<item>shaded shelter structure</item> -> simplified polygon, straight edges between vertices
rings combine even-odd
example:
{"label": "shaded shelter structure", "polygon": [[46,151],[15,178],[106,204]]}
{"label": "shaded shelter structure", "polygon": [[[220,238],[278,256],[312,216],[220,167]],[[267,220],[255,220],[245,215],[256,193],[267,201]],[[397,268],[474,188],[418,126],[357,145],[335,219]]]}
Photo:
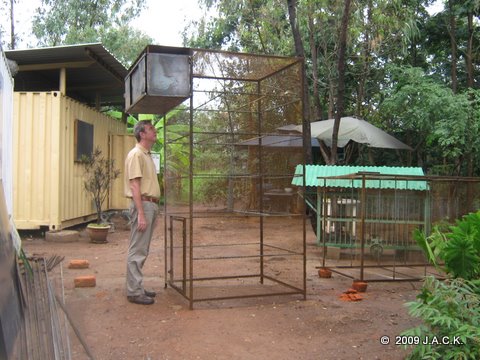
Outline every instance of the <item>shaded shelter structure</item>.
{"label": "shaded shelter structure", "polygon": [[[337,146],[341,148],[345,147],[350,141],[365,144],[370,147],[395,149],[412,150],[412,148],[384,131],[364,120],[353,117],[341,117],[338,133]],[[331,146],[332,136],[335,120],[329,119],[327,120],[315,121],[310,124],[311,128],[311,136],[325,143],[329,147]],[[297,126],[293,128],[295,131],[302,132],[302,126]]]}
{"label": "shaded shelter structure", "polygon": [[12,50],[5,51],[7,58],[18,63],[18,72],[15,76],[15,92],[40,92],[59,91],[64,95],[88,106],[98,109],[102,106],[109,105],[124,105],[123,91],[124,93],[123,82],[127,72],[126,68],[100,43],[85,44]]}
{"label": "shaded shelter structure", "polygon": [[[425,197],[429,188],[427,181],[417,179],[424,176],[423,169],[415,167],[411,168],[397,167],[306,165],[306,181],[307,189],[304,198],[310,209],[316,213],[316,223],[317,245],[321,244],[345,248],[352,248],[358,246],[357,240],[364,234],[367,245],[371,247],[372,252],[386,248],[402,248],[415,245],[415,241],[411,237],[411,230],[416,227],[428,227],[430,222],[430,215],[425,206],[429,203]],[[397,241],[400,223],[402,227],[403,238]],[[357,220],[361,218],[366,222],[360,228]],[[303,172],[303,166],[297,166],[296,174]],[[295,177],[292,184],[297,185],[297,181]]]}
{"label": "shaded shelter structure", "polygon": [[[165,236],[165,282],[188,300],[191,308],[195,302],[282,295],[306,295],[305,207],[290,184],[296,164],[305,162],[305,145],[297,135],[289,146],[276,146],[281,143],[288,144],[292,138],[278,138],[277,128],[291,122],[303,124],[302,79],[302,59],[197,49],[176,48],[152,45],[147,47],[129,71],[126,81],[126,112],[155,113],[165,115],[174,107],[187,124],[183,130],[167,116],[163,134],[165,147],[163,160]],[[188,165],[179,166],[179,148],[188,156]],[[282,230],[284,226],[296,226],[295,236],[286,236]],[[197,228],[207,229],[209,236],[198,235]]]}
{"label": "shaded shelter structure", "polygon": [[[343,275],[368,281],[415,280],[430,271],[437,276],[442,276],[428,266],[422,250],[417,244],[413,234],[415,228],[429,235],[435,223],[454,223],[456,219],[479,208],[480,202],[480,178],[426,176],[421,168],[411,167],[335,166],[306,165],[297,167],[296,174],[302,174],[305,168],[306,191],[303,195],[310,211],[315,214],[313,224],[317,237],[317,245],[323,247],[322,267],[331,266]],[[418,271],[418,267],[423,268],[423,275]],[[292,184],[296,185],[297,179],[293,178]]]}
{"label": "shaded shelter structure", "polygon": [[[394,268],[398,266],[419,264],[426,265],[421,251],[413,237],[413,230],[417,228],[428,232],[431,221],[429,209],[429,183],[425,180],[422,168],[352,166],[306,165],[306,190],[304,198],[310,210],[315,213],[313,224],[317,238],[317,245],[323,247],[322,267],[327,265],[327,254],[336,253],[339,261],[341,257],[351,263],[347,266],[359,266],[360,272],[357,277],[365,281],[365,268],[370,261],[375,267]],[[303,166],[297,166],[296,174],[303,173]],[[297,184],[296,177],[291,184]],[[369,282],[374,279],[369,277]],[[396,277],[395,271],[392,277]]]}
{"label": "shaded shelter structure", "polygon": [[[127,123],[113,118],[102,112],[103,106],[124,105],[124,78],[127,74],[127,69],[99,43],[5,51],[6,57],[17,64],[18,71],[14,78],[13,125],[13,215],[17,229],[27,230],[44,228],[58,230],[95,219],[95,206],[85,191],[83,181],[83,167],[80,161],[82,155],[90,155],[93,149],[99,147],[108,158],[114,159],[117,168],[122,169],[126,153],[135,143],[134,137],[127,135]],[[123,194],[123,183],[117,178],[103,208],[107,210],[128,208],[128,203]]]}
{"label": "shaded shelter structure", "polygon": [[[289,148],[294,147],[299,148],[303,147],[303,137],[298,135],[274,134],[259,137],[255,137],[241,142],[236,145],[239,146],[260,146],[267,147]],[[318,140],[315,138],[311,138],[311,147],[320,147]]]}

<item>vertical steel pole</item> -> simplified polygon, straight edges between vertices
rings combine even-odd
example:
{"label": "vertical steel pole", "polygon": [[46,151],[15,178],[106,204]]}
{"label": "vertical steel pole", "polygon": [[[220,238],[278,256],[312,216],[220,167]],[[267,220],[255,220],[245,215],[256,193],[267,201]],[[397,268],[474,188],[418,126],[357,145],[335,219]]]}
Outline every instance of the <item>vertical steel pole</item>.
{"label": "vertical steel pole", "polygon": [[432,181],[428,179],[428,183],[426,180],[425,183],[427,184],[427,188],[425,189],[424,202],[424,232],[427,236],[430,235],[431,231],[431,201],[432,185]]}
{"label": "vertical steel pole", "polygon": [[[307,257],[306,250],[307,252],[306,243],[306,205],[303,201],[303,239],[303,282],[304,300],[306,300],[307,285],[306,281],[307,275],[306,263]],[[308,155],[311,151],[311,139],[306,140],[304,135],[303,137],[302,135],[303,141],[303,188],[306,199],[306,163]],[[305,72],[304,60],[303,57],[299,63],[301,70],[301,78],[300,80],[302,95],[304,90]],[[305,112],[305,100],[302,96],[302,129],[304,129],[304,124],[306,120],[304,116]]]}
{"label": "vertical steel pole", "polygon": [[260,96],[261,90],[260,84],[261,83],[257,82],[257,96],[259,100],[257,103],[257,127],[259,143],[258,153],[259,159],[259,167],[258,169],[260,177],[259,185],[260,211],[260,252],[260,283],[263,284],[264,282],[264,212],[264,194],[263,190],[264,182],[264,169],[263,165],[264,159],[263,160],[262,141],[262,127],[261,104]]}
{"label": "vertical steel pole", "polygon": [[360,274],[360,280],[363,281],[364,279],[364,258],[365,236],[365,227],[366,205],[366,176],[364,173],[362,176],[362,184],[361,195],[362,201],[361,199],[362,204],[361,225],[362,223],[361,238],[361,258],[360,260],[361,262],[360,267],[361,265]]}
{"label": "vertical steel pole", "polygon": [[[324,181],[324,186],[321,192],[320,190],[320,186],[317,187],[316,209],[316,232],[317,246],[320,246],[322,239],[322,227],[324,230],[324,226],[322,226],[322,223],[326,214],[323,210],[323,202],[325,198],[325,197],[320,194],[325,194],[325,178]],[[319,184],[319,180],[317,177],[317,181]]]}
{"label": "vertical steel pole", "polygon": [[[165,115],[163,130],[163,143],[164,149],[163,164],[163,168],[164,174],[163,172],[162,178],[164,194],[164,207],[163,211],[164,223],[164,287],[166,290],[167,286],[168,267],[167,258],[168,249],[167,244],[168,235],[167,210],[167,184],[165,178],[166,168],[167,162],[166,160],[168,152],[167,149],[167,139],[166,132],[167,120]],[[170,227],[171,231],[174,228]],[[172,241],[170,245],[172,247]],[[172,266],[172,263],[169,264]]]}
{"label": "vertical steel pole", "polygon": [[[173,256],[174,258],[173,249],[174,249],[173,244],[173,219],[171,215],[170,217],[170,222],[169,220],[170,226],[170,273],[170,284],[173,284],[174,280],[174,273]],[[167,258],[165,254],[165,262],[167,262]],[[165,239],[165,242],[167,242],[167,239]]]}
{"label": "vertical steel pole", "polygon": [[194,130],[193,121],[193,60],[191,56],[190,58],[190,124],[189,153],[189,219],[189,247],[189,281],[190,279],[189,287],[190,291],[189,296],[189,305],[190,309],[193,309],[194,294],[193,291],[193,226],[193,164],[194,160],[193,153],[193,128]]}
{"label": "vertical steel pole", "polygon": [[326,246],[327,236],[326,231],[327,227],[328,205],[326,190],[327,186],[326,185],[326,180],[327,179],[323,178],[323,184],[321,197],[317,195],[318,206],[317,204],[317,237],[319,241],[323,241],[323,257],[322,266],[324,267],[326,266],[327,244]]}
{"label": "vertical steel pole", "polygon": [[186,249],[187,243],[187,234],[185,218],[183,218],[182,225],[182,261],[183,265],[182,272],[182,289],[185,295],[187,283],[186,282],[186,277],[187,271],[186,267],[187,259],[187,253]]}

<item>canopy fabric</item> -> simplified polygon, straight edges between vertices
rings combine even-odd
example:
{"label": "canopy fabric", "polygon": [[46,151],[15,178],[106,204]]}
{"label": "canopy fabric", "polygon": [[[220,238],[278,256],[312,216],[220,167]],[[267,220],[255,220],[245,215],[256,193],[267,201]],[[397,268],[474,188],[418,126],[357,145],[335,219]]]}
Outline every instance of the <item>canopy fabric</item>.
{"label": "canopy fabric", "polygon": [[[299,147],[303,147],[303,140],[301,135],[281,135],[271,134],[257,137],[240,142],[234,145],[241,146],[259,146],[260,144],[265,147],[277,147],[282,148]],[[318,140],[315,138],[311,138],[311,147],[320,147]]]}
{"label": "canopy fabric", "polygon": [[[412,150],[412,148],[387,133],[364,120],[351,117],[342,117],[340,123],[338,134],[338,140],[337,147],[345,147],[350,140],[364,144],[370,147],[383,148]],[[311,129],[311,136],[323,141],[327,146],[331,147],[334,123],[334,119],[318,121],[310,123]],[[295,126],[295,131],[302,132],[302,125]]]}

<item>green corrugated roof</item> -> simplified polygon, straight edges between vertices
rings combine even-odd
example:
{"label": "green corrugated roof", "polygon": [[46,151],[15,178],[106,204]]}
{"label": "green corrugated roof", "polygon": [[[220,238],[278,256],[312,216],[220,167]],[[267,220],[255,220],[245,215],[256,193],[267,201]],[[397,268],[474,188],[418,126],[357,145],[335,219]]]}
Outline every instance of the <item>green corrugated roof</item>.
{"label": "green corrugated roof", "polygon": [[[415,190],[424,191],[428,189],[428,182],[420,180],[407,180],[391,179],[396,176],[424,176],[423,168],[417,167],[397,167],[375,166],[344,166],[322,165],[306,165],[306,178],[305,180],[306,186],[316,187],[320,186],[350,188],[361,188],[362,184],[362,179],[324,179],[328,177],[337,177],[355,174],[362,172],[380,173],[384,179],[374,180],[366,179],[366,188],[381,189],[388,189]],[[303,165],[297,165],[294,177],[292,181],[292,185],[303,186]]]}

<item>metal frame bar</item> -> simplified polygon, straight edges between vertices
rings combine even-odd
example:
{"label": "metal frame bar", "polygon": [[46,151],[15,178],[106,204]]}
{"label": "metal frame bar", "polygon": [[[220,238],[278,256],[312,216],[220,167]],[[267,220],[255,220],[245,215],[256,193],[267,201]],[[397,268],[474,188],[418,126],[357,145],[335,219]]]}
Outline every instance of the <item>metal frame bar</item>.
{"label": "metal frame bar", "polygon": [[[166,191],[169,181],[176,179],[188,181],[188,211],[171,211],[171,204],[165,203],[165,240],[169,235],[169,241],[165,243],[166,263],[168,257],[169,265],[165,267],[165,275],[166,283],[179,293],[188,301],[190,309],[193,309],[193,304],[200,301],[233,299],[300,294],[306,300],[306,215],[302,214],[302,219],[303,232],[301,250],[290,249],[265,242],[265,218],[272,216],[286,216],[299,217],[295,214],[284,214],[268,213],[264,211],[263,194],[263,183],[268,179],[279,177],[286,178],[286,174],[268,174],[263,167],[264,157],[263,149],[261,145],[263,133],[264,121],[263,114],[270,110],[264,107],[261,82],[274,75],[279,76],[284,70],[303,64],[303,59],[294,58],[284,65],[275,64],[274,72],[260,79],[256,79],[216,76],[200,76],[194,74],[193,63],[191,59],[191,70],[190,119],[189,134],[184,134],[188,139],[189,163],[188,174],[164,178]],[[194,204],[194,180],[202,176],[194,171],[194,150],[197,145],[193,138],[196,131],[194,127],[194,114],[196,110],[193,105],[193,93],[199,90],[193,90],[193,81],[212,78],[222,80],[241,80],[245,82],[256,82],[255,107],[246,112],[256,117],[257,131],[252,133],[259,138],[257,174],[233,175],[234,178],[256,179],[261,185],[258,194],[260,203],[258,204],[259,212],[254,213],[246,211],[240,213],[234,209],[226,215],[222,211],[206,214],[197,214]],[[254,216],[259,219],[258,228],[258,241],[248,245],[258,246],[258,253],[254,255],[235,254],[231,256],[213,254],[206,256],[196,256],[196,250],[209,247],[213,249],[222,246],[240,246],[245,244],[220,244],[196,245],[195,237],[194,220],[201,217],[216,218],[232,217],[232,213],[241,218]],[[217,297],[209,296],[199,298],[195,292],[197,282],[206,281],[236,279],[240,278],[258,278],[261,286],[266,286],[263,280],[268,280],[284,288],[280,291],[258,293]],[[214,261],[228,259],[250,259],[259,258],[258,273],[253,275],[247,274],[236,274],[231,276],[195,277],[196,267],[201,268],[200,261]],[[266,273],[264,259],[280,256],[299,257],[298,264],[302,263],[303,274],[298,274],[298,279],[302,276],[302,286],[296,286]],[[183,221],[183,231],[181,245],[173,232],[178,230],[174,225],[175,220]],[[183,274],[175,274],[175,262],[180,260]],[[209,134],[216,138],[231,133],[216,133],[212,132]],[[276,249],[274,253],[266,253],[265,249]],[[299,86],[303,84],[303,79],[299,76],[300,81]],[[163,138],[167,145],[166,131]],[[243,112],[239,109],[235,109],[234,113]],[[166,156],[164,164],[167,170]],[[204,177],[213,177],[209,173]],[[242,132],[233,135],[244,135]],[[295,103],[301,100],[295,98]],[[233,176],[228,174],[229,180]],[[169,271],[171,276],[166,276]],[[181,251],[176,255],[175,251]],[[304,211],[305,206],[302,201]]]}
{"label": "metal frame bar", "polygon": [[[480,184],[480,178],[466,178],[439,176],[421,176],[391,175],[364,173],[357,173],[344,176],[326,177],[319,178],[319,183],[323,180],[323,186],[317,187],[317,220],[323,225],[317,235],[320,240],[317,245],[323,245],[322,268],[327,266],[326,255],[327,246],[351,249],[350,265],[331,265],[332,270],[346,277],[353,277],[337,269],[359,269],[359,280],[368,281],[410,281],[423,279],[422,277],[407,274],[401,269],[420,267],[424,267],[424,274],[431,265],[424,259],[407,258],[408,252],[415,251],[422,255],[421,248],[412,240],[410,232],[414,226],[422,227],[427,234],[431,231],[432,214],[431,207],[435,205],[434,195],[442,191],[444,185],[455,190],[456,194],[447,196],[447,205],[442,207],[450,219],[451,203],[455,209],[456,218],[473,210],[468,207],[461,212],[455,206],[468,191],[473,192],[472,183]],[[351,203],[355,202],[360,208],[356,218],[327,213],[326,200],[335,189],[326,187],[326,179],[351,179],[353,192],[353,180],[361,180],[361,186],[355,190],[361,194],[359,196],[351,195]],[[393,254],[380,255],[377,260],[377,265],[370,265],[366,263],[366,248],[372,243],[366,236],[367,227],[370,234],[381,232],[392,235],[392,240],[383,244],[382,249],[394,250]],[[339,243],[327,236],[327,221],[331,223],[354,224],[360,224],[361,228],[359,235],[357,226],[356,236],[352,237],[349,243]],[[366,276],[364,272],[367,268],[389,269],[393,272],[391,277],[378,279],[373,276]],[[425,182],[426,188],[423,194],[408,187],[408,181],[414,182],[419,181]],[[380,181],[378,189],[367,189],[366,180]],[[393,180],[395,185],[390,189],[380,189],[382,181]],[[368,196],[368,193],[377,192],[374,198]],[[345,189],[341,188],[338,194],[345,194]],[[312,202],[308,201],[307,205],[312,206]],[[415,196],[410,197],[413,191]],[[359,248],[359,253],[354,250]],[[398,185],[402,181],[406,183]],[[309,194],[305,194],[306,200]],[[440,274],[435,275],[442,278]]]}
{"label": "metal frame bar", "polygon": [[[393,265],[390,267],[394,268],[391,271],[393,275],[390,279],[384,278],[372,278],[368,277],[368,278],[361,281],[374,282],[404,281],[418,281],[423,280],[427,273],[434,275],[438,280],[443,280],[446,278],[444,276],[440,276],[436,273],[427,271],[427,269],[432,267],[431,265],[421,264],[409,264],[402,266],[397,266]],[[338,269],[360,269],[360,266],[335,266],[330,268],[331,271],[345,277],[356,280],[358,279],[356,277],[344,271]],[[424,271],[422,276],[413,276],[399,272],[398,268],[414,268],[416,267],[423,267]],[[388,266],[382,265],[364,265],[363,269],[371,268],[388,270]],[[406,277],[397,278],[396,274],[404,275]]]}

